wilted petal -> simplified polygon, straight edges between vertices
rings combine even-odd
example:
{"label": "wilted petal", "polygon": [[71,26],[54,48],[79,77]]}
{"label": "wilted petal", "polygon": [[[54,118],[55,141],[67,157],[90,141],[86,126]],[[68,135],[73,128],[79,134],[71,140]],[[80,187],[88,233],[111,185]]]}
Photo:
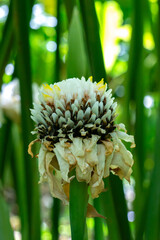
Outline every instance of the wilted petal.
{"label": "wilted petal", "polygon": [[99,176],[97,181],[93,184],[93,187],[97,187],[100,183],[102,179],[104,174],[105,158],[105,146],[102,144],[98,144],[97,147],[98,151],[97,152],[98,156],[98,160],[97,169],[96,168],[97,172],[98,176]]}
{"label": "wilted petal", "polygon": [[85,170],[88,166],[88,165],[85,161],[85,149],[83,145],[82,140],[81,138],[74,138],[72,139],[73,143],[71,145],[70,149],[77,161],[77,163],[82,172],[86,173],[85,172]]}
{"label": "wilted petal", "polygon": [[76,167],[76,177],[79,182],[86,181],[84,182],[89,183],[91,179],[91,175],[92,171],[93,168],[88,165],[86,169],[85,168],[85,173],[83,170],[83,173],[78,165]]}
{"label": "wilted petal", "polygon": [[[58,198],[63,201],[64,204],[68,204],[68,200],[63,188],[62,184],[62,180],[60,172],[54,169],[52,162],[55,156],[55,154],[50,152],[47,152],[45,160],[46,166],[46,171],[48,178],[49,185],[52,196]],[[54,170],[55,170],[55,174],[54,176],[53,171]]]}
{"label": "wilted petal", "polygon": [[45,159],[47,151],[43,145],[42,144],[39,152],[38,160],[38,164],[40,176],[40,182],[41,182],[47,179],[45,165]]}
{"label": "wilted petal", "polygon": [[93,199],[98,197],[100,193],[104,190],[104,183],[102,179],[98,186],[94,187],[93,187],[96,182],[98,181],[99,177],[97,173],[95,171],[92,176],[91,180],[89,184],[90,185],[91,195]]}
{"label": "wilted petal", "polygon": [[61,143],[57,143],[55,146],[54,151],[58,161],[62,177],[66,182],[69,182],[68,174],[69,172],[69,163],[63,158],[64,152],[63,146],[62,148],[60,144]]}
{"label": "wilted petal", "polygon": [[86,162],[91,166],[93,166],[97,164],[98,163],[97,148],[97,141],[99,140],[99,136],[95,135],[94,136],[93,134],[91,139],[84,139],[83,142],[84,142],[85,154]]}
{"label": "wilted petal", "polygon": [[132,135],[128,135],[127,133],[120,131],[116,131],[116,133],[119,139],[120,137],[120,139],[125,141],[128,142],[132,142],[130,143],[134,144],[134,137]]}

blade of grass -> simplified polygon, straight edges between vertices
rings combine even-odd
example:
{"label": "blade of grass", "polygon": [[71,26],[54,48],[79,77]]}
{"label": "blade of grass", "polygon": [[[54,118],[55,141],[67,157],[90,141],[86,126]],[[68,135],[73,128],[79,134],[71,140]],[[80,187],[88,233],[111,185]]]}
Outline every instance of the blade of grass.
{"label": "blade of grass", "polygon": [[[128,92],[127,90],[128,97],[127,104],[128,104],[127,108],[128,112],[128,124],[130,121],[129,105],[132,99],[136,102],[136,118],[135,131],[136,149],[138,158],[137,165],[135,169],[135,171],[139,171],[137,175],[139,179],[137,179],[137,185],[142,184],[143,173],[144,157],[144,140],[143,142],[144,136],[144,130],[143,126],[144,120],[144,110],[143,105],[144,89],[144,85],[142,73],[143,47],[143,0],[134,0],[133,4],[132,35],[130,49],[127,78],[128,82]],[[142,186],[139,186],[139,192],[141,192],[141,190]]]}
{"label": "blade of grass", "polygon": [[3,192],[1,183],[0,181],[0,239],[7,240],[14,240],[13,233],[9,220],[9,213],[8,208],[3,197],[2,190]]}
{"label": "blade of grass", "polygon": [[145,232],[145,238],[146,240],[159,239],[160,233],[159,225],[160,211],[160,191],[159,182],[160,164],[160,160],[159,162],[160,156],[160,151],[159,153],[160,145],[160,127],[159,129],[160,121],[160,102],[159,104],[158,111],[157,128],[155,142],[155,164],[152,176],[150,187],[149,201],[148,204],[146,211],[147,211],[147,216]]}
{"label": "blade of grass", "polygon": [[6,160],[6,157],[7,151],[5,150],[7,150],[9,146],[10,130],[11,123],[10,120],[6,119],[6,121],[2,126],[0,129],[0,179],[3,179],[4,170],[7,158]]}
{"label": "blade of grass", "polygon": [[[97,240],[104,240],[103,225],[103,220],[100,218],[94,218],[95,227],[94,228],[94,234],[95,232],[94,237],[94,239]],[[96,198],[95,200],[94,198],[94,206],[95,208],[98,212],[99,213],[101,214],[102,208],[100,198]]]}
{"label": "blade of grass", "polygon": [[107,191],[102,193],[101,192],[100,199],[102,203],[102,209],[106,218],[106,220],[108,228],[109,235],[109,239],[114,240],[121,240],[120,232],[116,215],[116,211],[115,207],[111,190],[110,185],[108,177],[107,179],[104,179],[105,185],[107,187]]}
{"label": "blade of grass", "polygon": [[84,240],[85,235],[86,219],[87,208],[88,200],[88,185],[84,182],[78,182],[76,178],[76,177],[71,181],[70,186],[70,203],[69,207],[70,215],[70,220],[71,230],[72,240]]}
{"label": "blade of grass", "polygon": [[5,24],[3,31],[2,38],[0,44],[0,55],[1,53],[0,62],[0,87],[2,84],[2,78],[4,73],[5,67],[7,64],[9,60],[14,43],[14,36],[13,25],[12,16],[13,18],[12,11],[12,1],[11,1],[9,9],[9,13],[6,21]]}
{"label": "blade of grass", "polygon": [[106,82],[107,78],[106,73],[104,65],[103,56],[99,32],[99,25],[95,9],[94,1],[90,0],[86,1],[87,0],[81,0],[79,1],[82,17],[82,21],[83,23],[85,36],[87,48],[90,64],[91,72],[94,78],[93,80],[99,81],[102,77]]}
{"label": "blade of grass", "polygon": [[59,49],[60,43],[60,38],[61,26],[60,22],[61,24],[60,17],[60,9],[61,1],[59,1],[57,0],[57,16],[58,22],[56,28],[56,39],[57,47],[56,54],[55,69],[54,67],[55,75],[54,80],[55,82],[59,82],[60,80],[60,53]]}
{"label": "blade of grass", "polygon": [[15,186],[17,199],[18,203],[21,221],[21,226],[22,240],[26,240],[30,239],[29,228],[28,208],[27,201],[27,188],[26,179],[24,178],[25,174],[25,168],[23,158],[23,148],[22,139],[20,134],[20,130],[16,124],[13,124],[11,130],[11,136],[13,152],[13,158],[11,164]]}
{"label": "blade of grass", "polygon": [[69,0],[71,1],[64,0],[64,2],[66,10],[69,23],[71,22],[73,11],[74,7],[76,4],[76,0]]}
{"label": "blade of grass", "polygon": [[17,49],[17,74],[20,80],[21,109],[21,123],[22,131],[23,149],[25,168],[25,174],[24,176],[26,181],[27,187],[27,201],[29,213],[30,233],[30,239],[40,239],[40,215],[39,198],[38,183],[38,179],[37,162],[31,159],[27,153],[28,145],[32,139],[30,133],[33,128],[32,122],[30,118],[30,113],[29,109],[31,108],[32,104],[31,78],[30,54],[29,39],[29,28],[30,6],[30,2],[26,1],[14,0],[14,26],[16,39]]}
{"label": "blade of grass", "polygon": [[145,87],[144,76],[143,71],[143,38],[144,18],[143,13],[145,10],[145,4],[143,0],[137,0],[133,2],[133,11],[132,34],[130,50],[128,70],[128,76],[127,74],[128,84],[128,98],[127,103],[128,105],[126,109],[128,110],[128,123],[130,122],[130,118],[129,107],[130,102],[133,101],[136,103],[136,119],[135,128],[136,156],[135,163],[133,168],[133,172],[136,183],[135,192],[136,190],[136,198],[134,202],[134,209],[136,217],[135,221],[136,229],[136,239],[142,239],[143,237],[144,228],[145,224],[144,223],[146,219],[145,215],[143,215],[144,209],[139,210],[140,206],[145,205],[146,197],[147,192],[144,192],[143,186],[144,172],[145,150],[144,141],[145,137],[144,120],[145,122],[144,115],[144,108],[143,103]]}
{"label": "blade of grass", "polygon": [[123,191],[123,187],[122,182],[118,177],[111,174],[109,178],[111,188],[114,204],[116,211],[116,215],[118,223],[121,236],[121,239],[126,239],[126,235],[127,236],[127,240],[132,239],[129,224],[127,217],[127,208],[125,199]]}
{"label": "blade of grass", "polygon": [[[68,78],[72,77],[76,77],[81,78],[82,76],[86,76],[87,68],[87,62],[85,50],[83,35],[83,30],[81,24],[79,12],[77,8],[78,7],[74,7],[71,23],[70,22],[69,34],[68,38],[69,48],[67,62],[67,76]],[[77,48],[78,45],[78,50]]]}
{"label": "blade of grass", "polygon": [[[60,32],[61,28],[60,21],[60,9],[61,1],[59,1],[57,0],[57,16],[58,22],[56,28],[56,41],[57,45],[56,56],[56,60],[54,70],[54,81],[52,82],[59,82],[60,80],[60,54],[59,50],[60,40]],[[51,213],[52,225],[52,231],[51,229],[52,235],[52,239],[54,240],[58,240],[59,238],[59,234],[58,230],[60,214],[60,204],[61,204],[59,199],[55,198],[53,198],[53,205]]]}
{"label": "blade of grass", "polygon": [[[145,232],[145,239],[148,240],[155,239],[159,239],[160,235],[159,223],[160,217],[160,194],[159,181],[160,163],[159,158],[160,160],[160,151],[159,153],[160,145],[160,97],[159,100],[159,105],[157,111],[157,117],[156,134],[155,141],[154,162],[154,168],[152,174],[149,192],[147,211],[146,225]],[[156,41],[157,59],[158,59],[157,64],[157,90],[159,94],[160,88],[159,76],[160,74],[160,48],[159,43],[160,42]],[[157,25],[157,36],[159,39],[160,35],[160,0],[158,0],[158,4]]]}
{"label": "blade of grass", "polygon": [[59,238],[58,226],[59,226],[60,210],[60,200],[56,198],[53,199],[54,203],[53,201],[52,216],[52,239],[54,240],[58,240]]}

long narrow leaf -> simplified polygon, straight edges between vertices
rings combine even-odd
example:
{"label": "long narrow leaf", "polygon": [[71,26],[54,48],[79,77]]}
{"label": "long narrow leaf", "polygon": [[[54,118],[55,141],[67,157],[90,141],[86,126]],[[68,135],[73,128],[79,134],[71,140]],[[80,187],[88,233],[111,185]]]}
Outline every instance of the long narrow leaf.
{"label": "long narrow leaf", "polygon": [[[103,224],[103,221],[105,221],[100,218],[94,218],[95,225],[94,230],[95,235],[94,238],[96,240],[104,240]],[[94,206],[97,211],[101,214],[102,208],[100,198],[96,198],[98,199],[94,199]]]}
{"label": "long narrow leaf", "polygon": [[60,206],[61,203],[59,199],[55,198],[54,198],[53,202],[52,215],[52,239],[54,240],[58,240],[59,238],[59,234],[58,230],[60,215],[60,208],[61,204]]}
{"label": "long narrow leaf", "polygon": [[2,83],[2,77],[4,73],[5,67],[8,62],[10,57],[11,51],[14,45],[14,38],[13,23],[12,19],[13,15],[12,14],[12,1],[11,1],[9,10],[9,14],[6,21],[3,32],[2,37],[0,44],[0,87]]}
{"label": "long narrow leaf", "polygon": [[18,204],[19,208],[21,223],[21,227],[22,239],[24,240],[28,240],[30,235],[29,234],[29,221],[28,214],[27,195],[27,186],[25,178],[24,179],[25,174],[25,170],[24,161],[22,161],[23,157],[23,146],[22,141],[18,127],[16,124],[13,124],[12,128],[11,129],[11,140],[12,144],[13,154],[11,165],[12,169],[14,182],[16,191]]}
{"label": "long narrow leaf", "polygon": [[[118,223],[121,236],[121,239],[132,239],[129,224],[127,217],[127,208],[125,200],[123,191],[123,187],[122,182],[117,176],[111,175],[110,178],[110,184],[113,198],[114,204],[116,210],[116,214]],[[116,188],[116,192],[115,190]]]}
{"label": "long narrow leaf", "polygon": [[160,122],[160,103],[159,105],[158,111],[157,128],[155,142],[155,164],[154,169],[152,175],[151,185],[150,186],[149,203],[146,210],[148,214],[147,215],[146,229],[145,234],[145,238],[146,240],[159,239],[160,233],[159,227],[160,209],[160,190],[158,182],[159,182],[160,164],[160,151],[159,153],[160,145],[160,130],[159,126]]}
{"label": "long narrow leaf", "polygon": [[99,31],[99,26],[97,17],[95,9],[94,1],[90,0],[86,1],[87,0],[80,0],[79,2],[82,15],[83,26],[84,26],[85,37],[87,45],[88,54],[90,62],[91,72],[96,81],[101,80],[99,79],[104,78],[106,82],[106,74],[104,64],[102,51],[100,38]]}
{"label": "long narrow leaf", "polygon": [[8,149],[9,145],[10,132],[11,122],[7,119],[5,123],[4,123],[0,129],[0,144],[1,142],[0,147],[0,176],[1,180],[3,178],[4,170],[7,158],[6,160],[6,156],[7,154],[6,150]]}
{"label": "long narrow leaf", "polygon": [[107,191],[103,193],[101,193],[100,198],[101,199],[103,208],[104,214],[106,218],[108,229],[109,235],[109,239],[116,240],[121,240],[120,231],[118,224],[117,218],[116,215],[116,211],[112,194],[110,186],[109,179],[104,179],[106,188],[107,186]]}
{"label": "long narrow leaf", "polygon": [[12,240],[14,239],[13,234],[13,233],[9,220],[9,213],[8,208],[3,197],[2,192],[2,187],[0,182],[0,239],[7,240]]}
{"label": "long narrow leaf", "polygon": [[[82,76],[86,76],[87,70],[87,61],[84,43],[83,32],[83,31],[80,19],[80,15],[78,10],[77,7],[74,7],[71,23],[70,24],[68,41],[69,45],[69,49],[67,63],[67,77],[76,77],[81,78]],[[78,45],[78,49],[77,47]]]}
{"label": "long narrow leaf", "polygon": [[25,168],[25,178],[27,186],[27,200],[29,213],[30,233],[30,239],[40,239],[40,218],[39,199],[38,184],[37,186],[38,181],[37,170],[37,165],[36,161],[30,158],[27,152],[28,145],[31,140],[31,135],[30,133],[33,128],[32,122],[30,118],[30,113],[29,109],[31,108],[32,104],[31,78],[30,54],[29,43],[29,25],[30,9],[30,5],[28,1],[24,1],[16,0],[14,3],[14,17],[15,23],[14,21],[15,32],[17,47],[17,70],[18,76],[20,80],[21,108],[21,125],[22,129],[23,149]]}
{"label": "long narrow leaf", "polygon": [[[160,215],[160,193],[159,182],[160,162],[160,151],[159,153],[160,145],[160,126],[159,128],[160,120],[160,98],[159,100],[159,105],[157,111],[157,117],[156,134],[155,141],[154,162],[154,168],[152,174],[151,182],[150,186],[149,199],[147,209],[147,218],[145,232],[145,239],[148,240],[155,239],[159,239],[160,235],[159,223]],[[157,79],[157,90],[160,91],[159,75],[160,73],[160,48],[159,43],[160,42],[156,41],[157,56],[158,62],[157,66],[158,70]],[[157,28],[158,26],[157,33],[157,38],[159,38],[160,36],[160,28],[159,30],[160,24],[160,1],[158,0],[158,9]]]}

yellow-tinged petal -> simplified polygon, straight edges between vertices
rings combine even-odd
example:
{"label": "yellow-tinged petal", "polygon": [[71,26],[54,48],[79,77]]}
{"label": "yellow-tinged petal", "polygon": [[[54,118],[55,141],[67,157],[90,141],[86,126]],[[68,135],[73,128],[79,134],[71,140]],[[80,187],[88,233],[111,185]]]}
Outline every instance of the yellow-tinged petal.
{"label": "yellow-tinged petal", "polygon": [[44,90],[48,90],[53,91],[53,89],[47,84],[43,84],[43,86]]}
{"label": "yellow-tinged petal", "polygon": [[59,93],[61,90],[59,86],[55,84],[54,85],[53,87],[57,94],[59,94]]}
{"label": "yellow-tinged petal", "polygon": [[107,86],[106,82],[104,85],[99,87],[98,90],[101,91],[105,91],[106,89],[106,84]]}
{"label": "yellow-tinged petal", "polygon": [[104,85],[104,78],[102,78],[101,81],[100,81],[96,84],[97,86],[102,85]]}
{"label": "yellow-tinged petal", "polygon": [[93,76],[90,76],[89,79],[92,83],[93,81]]}
{"label": "yellow-tinged petal", "polygon": [[43,93],[42,93],[44,98],[46,99],[47,98],[51,98],[53,97],[47,94]]}

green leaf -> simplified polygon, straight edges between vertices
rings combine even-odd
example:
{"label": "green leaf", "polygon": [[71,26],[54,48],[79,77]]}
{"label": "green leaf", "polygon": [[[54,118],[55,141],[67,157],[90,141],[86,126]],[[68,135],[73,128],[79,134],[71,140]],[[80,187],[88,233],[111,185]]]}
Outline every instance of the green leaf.
{"label": "green leaf", "polygon": [[14,0],[14,25],[15,35],[17,50],[17,61],[16,63],[17,75],[20,80],[20,85],[21,107],[21,127],[22,131],[23,151],[23,159],[25,168],[25,172],[24,176],[27,184],[27,200],[29,219],[29,234],[31,240],[40,239],[40,212],[39,199],[38,176],[37,163],[35,159],[34,160],[29,156],[27,151],[29,143],[32,139],[30,131],[33,130],[33,124],[30,118],[30,110],[29,110],[32,106],[32,80],[30,58],[29,31],[29,23],[31,11],[31,6],[29,1],[25,0],[26,1]]}
{"label": "green leaf", "polygon": [[13,233],[10,223],[9,218],[9,213],[8,208],[3,197],[2,192],[2,187],[0,182],[0,239],[7,240],[14,240]]}
{"label": "green leaf", "polygon": [[147,209],[146,208],[147,214],[147,218],[145,232],[145,238],[146,240],[159,239],[160,233],[159,225],[160,213],[160,190],[159,183],[160,163],[160,126],[160,102],[159,104],[158,111],[157,124],[157,128],[155,142],[155,153],[154,157],[155,163],[154,169],[152,175],[150,187],[149,198]]}
{"label": "green leaf", "polygon": [[87,49],[90,63],[91,72],[94,78],[93,80],[99,81],[102,77],[106,82],[106,73],[103,58],[103,56],[101,44],[99,32],[99,25],[95,9],[94,1],[92,0],[81,0],[79,1],[82,17],[82,18],[84,29],[85,36]]}
{"label": "green leaf", "polygon": [[[98,217],[94,218],[95,225],[94,228],[94,234],[95,232],[94,239],[97,240],[104,240],[103,225],[103,221],[105,221],[100,218],[96,218]],[[95,200],[94,198],[94,206],[97,211],[97,212],[101,214],[102,208],[100,198],[96,198]]]}
{"label": "green leaf", "polygon": [[127,235],[127,240],[132,239],[131,234],[129,223],[127,217],[127,208],[125,199],[123,189],[122,180],[119,179],[119,177],[112,174],[111,174],[109,178],[110,186],[112,192],[113,200],[115,208],[116,215],[118,224],[121,237],[121,239],[125,239]]}
{"label": "green leaf", "polygon": [[109,239],[114,240],[121,240],[120,230],[119,228],[118,221],[116,213],[116,209],[114,204],[114,200],[112,195],[112,191],[110,185],[109,180],[107,177],[105,180],[104,178],[105,185],[107,189],[106,192],[101,193],[100,198],[103,207],[104,215],[106,218],[106,220],[108,228],[109,235]]}
{"label": "green leaf", "polygon": [[81,77],[86,75],[87,69],[87,62],[85,50],[83,34],[82,26],[81,24],[79,12],[77,8],[78,7],[74,7],[72,18],[69,29],[69,33],[68,40],[69,48],[67,62],[67,77],[76,77],[81,78]]}
{"label": "green leaf", "polygon": [[8,62],[10,57],[11,51],[14,45],[14,36],[13,25],[12,16],[13,18],[12,11],[12,0],[10,4],[9,12],[3,31],[2,38],[0,44],[0,51],[1,55],[0,60],[0,87],[2,83],[2,79],[4,72],[5,68]]}
{"label": "green leaf", "polygon": [[7,154],[7,151],[9,151],[10,143],[9,144],[10,136],[11,124],[10,120],[6,119],[6,120],[5,124],[4,122],[1,128],[0,129],[0,144],[1,142],[0,147],[0,176],[1,180],[3,178],[4,170],[7,159],[6,160],[7,156],[6,158]]}
{"label": "green leaf", "polygon": [[74,7],[76,4],[76,0],[69,0],[71,1],[64,0],[64,2],[66,9],[68,20],[70,24],[71,21]]}
{"label": "green leaf", "polygon": [[58,240],[59,238],[59,234],[58,229],[60,214],[60,208],[61,204],[60,206],[61,203],[59,199],[55,198],[53,198],[53,202],[52,215],[52,239],[54,240]]}
{"label": "green leaf", "polygon": [[12,135],[11,138],[12,142],[13,154],[11,165],[12,169],[16,193],[20,216],[21,222],[21,227],[22,239],[24,240],[28,240],[30,235],[29,232],[29,215],[28,217],[29,211],[27,201],[27,184],[25,176],[25,167],[23,154],[23,150],[22,137],[20,133],[20,130],[16,124],[13,124],[11,130]]}

